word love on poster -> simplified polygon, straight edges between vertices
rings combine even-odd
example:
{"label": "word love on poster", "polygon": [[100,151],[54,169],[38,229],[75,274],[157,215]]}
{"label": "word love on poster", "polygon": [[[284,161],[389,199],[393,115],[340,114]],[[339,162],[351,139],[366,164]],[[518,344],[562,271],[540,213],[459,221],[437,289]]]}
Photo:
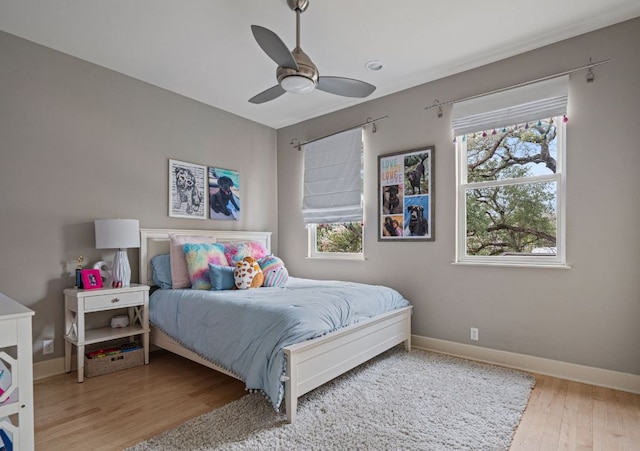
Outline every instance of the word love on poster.
{"label": "word love on poster", "polygon": [[387,157],[381,161],[380,176],[380,183],[385,186],[403,184],[403,159],[401,156]]}

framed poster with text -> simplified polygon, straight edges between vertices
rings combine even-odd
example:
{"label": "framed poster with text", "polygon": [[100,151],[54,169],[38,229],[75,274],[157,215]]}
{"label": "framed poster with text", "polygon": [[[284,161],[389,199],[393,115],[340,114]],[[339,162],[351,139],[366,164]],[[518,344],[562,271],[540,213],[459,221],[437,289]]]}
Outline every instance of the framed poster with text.
{"label": "framed poster with text", "polygon": [[378,234],[378,241],[434,241],[434,200],[433,195],[434,177],[433,170],[435,146],[428,147],[378,156],[378,189],[379,193]]}

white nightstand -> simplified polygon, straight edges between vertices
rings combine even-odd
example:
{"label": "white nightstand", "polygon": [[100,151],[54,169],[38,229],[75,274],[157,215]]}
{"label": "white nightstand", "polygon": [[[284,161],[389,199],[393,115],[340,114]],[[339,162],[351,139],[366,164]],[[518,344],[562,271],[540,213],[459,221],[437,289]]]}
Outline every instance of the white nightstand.
{"label": "white nightstand", "polygon": [[[84,362],[85,346],[97,343],[128,337],[132,338],[137,335],[142,335],[142,342],[144,350],[144,363],[149,364],[149,319],[148,310],[149,286],[134,284],[128,287],[118,288],[106,288],[86,290],[74,288],[64,290],[65,300],[65,372],[71,372],[71,357],[72,345],[77,346],[77,366],[78,382],[82,382],[84,375]],[[115,328],[107,327],[85,330],[85,313],[99,312],[122,308],[128,308],[130,326],[123,328]]]}

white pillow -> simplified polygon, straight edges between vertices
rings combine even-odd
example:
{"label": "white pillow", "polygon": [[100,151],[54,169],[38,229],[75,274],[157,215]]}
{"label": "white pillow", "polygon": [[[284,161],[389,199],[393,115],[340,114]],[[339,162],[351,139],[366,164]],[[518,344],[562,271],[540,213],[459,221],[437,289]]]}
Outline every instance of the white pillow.
{"label": "white pillow", "polygon": [[183,249],[184,244],[191,243],[191,244],[212,243],[216,243],[216,237],[197,235],[191,235],[169,234],[170,244],[170,260],[172,284],[172,288],[176,289],[185,288],[191,288],[191,281],[189,275],[186,258]]}

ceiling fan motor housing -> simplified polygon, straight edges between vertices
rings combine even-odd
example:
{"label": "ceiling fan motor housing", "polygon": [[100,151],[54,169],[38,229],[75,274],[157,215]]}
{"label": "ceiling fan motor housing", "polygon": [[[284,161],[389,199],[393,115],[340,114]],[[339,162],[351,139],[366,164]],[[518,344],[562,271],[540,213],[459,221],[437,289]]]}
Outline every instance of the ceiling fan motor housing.
{"label": "ceiling fan motor housing", "polygon": [[301,48],[297,47],[291,52],[298,65],[299,70],[295,70],[294,68],[278,67],[276,74],[278,82],[279,84],[285,78],[291,76],[302,76],[312,81],[315,87],[318,82],[319,74],[317,68],[306,54],[302,50]]}

